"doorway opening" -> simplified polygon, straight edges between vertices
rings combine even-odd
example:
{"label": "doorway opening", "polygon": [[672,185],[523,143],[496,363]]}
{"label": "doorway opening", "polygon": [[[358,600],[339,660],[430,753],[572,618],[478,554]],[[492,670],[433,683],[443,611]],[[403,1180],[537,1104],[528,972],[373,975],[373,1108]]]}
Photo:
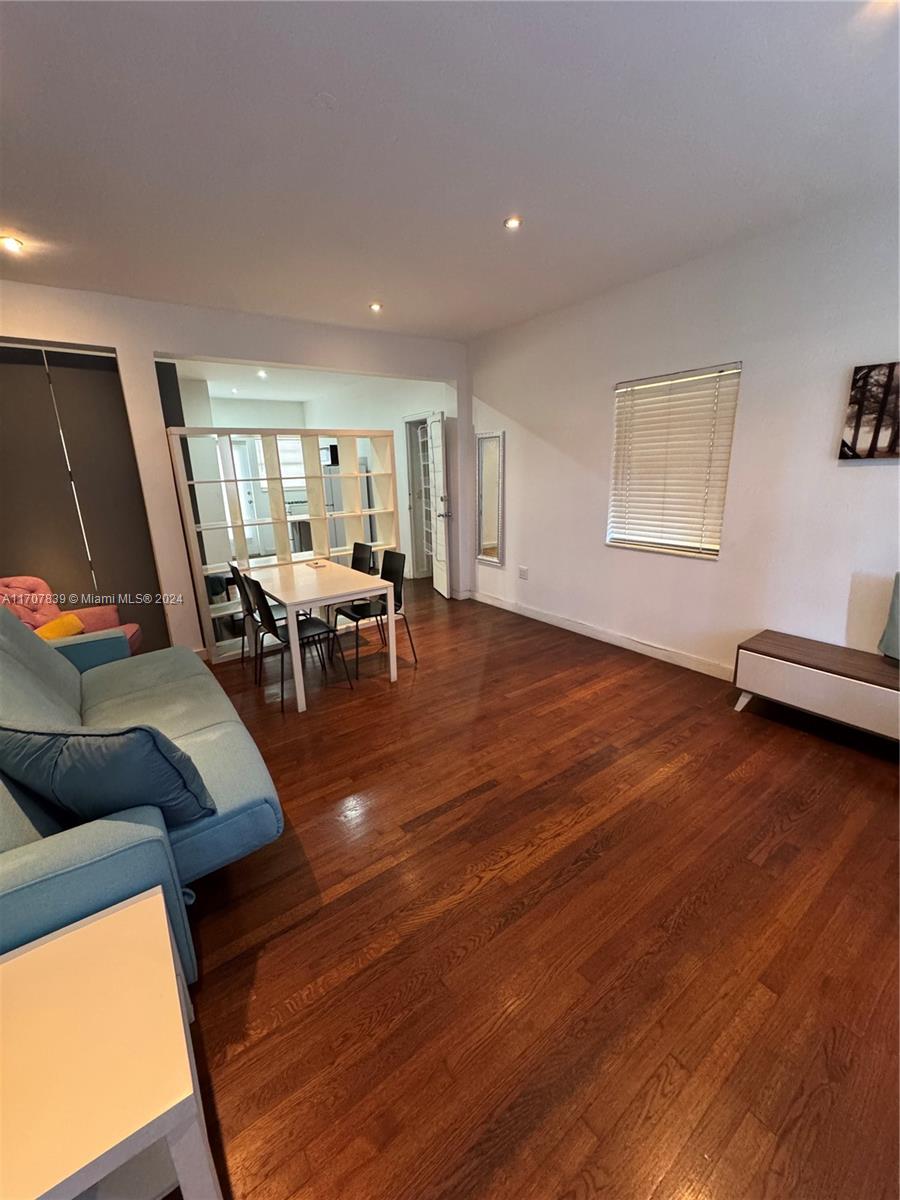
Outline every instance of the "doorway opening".
{"label": "doorway opening", "polygon": [[445,596],[449,596],[448,543],[447,523],[451,515],[448,508],[446,448],[445,441],[445,416],[443,411],[435,411],[405,418],[411,554],[411,575],[415,578],[430,578],[435,589]]}
{"label": "doorway opening", "polygon": [[427,439],[427,420],[423,417],[406,420],[410,518],[411,530],[412,570],[410,574],[415,578],[431,578],[433,574],[433,525],[434,519],[431,490],[431,478]]}
{"label": "doorway opening", "polygon": [[[322,447],[321,473],[329,545],[344,547],[361,540],[373,546],[373,568],[380,568],[380,550],[388,545],[404,554],[407,578],[429,578],[444,597],[451,596],[448,547],[449,483],[444,436],[446,415],[452,440],[456,416],[456,388],[444,382],[368,375],[259,362],[231,362],[184,358],[157,362],[166,426],[227,430],[234,459],[242,522],[250,557],[271,557],[276,551],[272,522],[287,521],[291,555],[320,554],[320,548],[312,544],[309,499],[300,447],[305,430],[334,430],[330,454]],[[361,430],[386,430],[395,436],[390,467],[399,497],[385,497],[384,471],[369,442],[361,438],[356,462],[340,465],[340,433],[354,434]],[[261,438],[261,434],[278,435],[285,515],[273,514],[266,482],[269,471]],[[230,525],[217,492],[208,499],[208,507],[218,509],[208,539],[218,538],[224,551]],[[428,556],[425,552],[425,516],[421,509],[423,469],[430,499]],[[409,421],[421,431],[414,456],[408,454]],[[412,528],[414,512],[419,523],[414,535]]]}

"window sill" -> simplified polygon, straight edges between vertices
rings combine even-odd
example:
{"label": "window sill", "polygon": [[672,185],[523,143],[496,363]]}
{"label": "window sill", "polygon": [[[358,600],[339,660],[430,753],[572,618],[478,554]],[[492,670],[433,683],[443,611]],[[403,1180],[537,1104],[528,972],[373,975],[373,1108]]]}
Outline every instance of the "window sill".
{"label": "window sill", "polygon": [[713,554],[703,553],[696,551],[638,543],[634,543],[607,539],[606,543],[608,547],[627,550],[632,550],[656,554],[660,554],[709,562],[718,562],[719,552]]}

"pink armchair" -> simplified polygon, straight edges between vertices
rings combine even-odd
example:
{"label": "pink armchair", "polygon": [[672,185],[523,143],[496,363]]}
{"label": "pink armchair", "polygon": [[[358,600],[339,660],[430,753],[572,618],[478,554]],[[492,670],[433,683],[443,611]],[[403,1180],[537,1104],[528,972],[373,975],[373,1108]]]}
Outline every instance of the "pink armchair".
{"label": "pink armchair", "polygon": [[[52,600],[52,591],[47,582],[37,577],[14,576],[0,578],[0,603],[9,608],[21,620],[32,629],[36,629],[59,616],[63,610]],[[140,625],[132,623],[121,624],[116,606],[111,604],[64,610],[74,614],[82,621],[88,633],[120,627],[126,635],[132,656],[139,650],[142,638]]]}

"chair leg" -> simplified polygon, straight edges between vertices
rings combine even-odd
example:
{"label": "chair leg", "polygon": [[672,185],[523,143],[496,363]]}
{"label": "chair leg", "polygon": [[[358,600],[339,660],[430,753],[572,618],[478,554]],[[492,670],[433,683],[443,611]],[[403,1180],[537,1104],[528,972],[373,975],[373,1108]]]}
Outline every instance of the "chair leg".
{"label": "chair leg", "polygon": [[350,688],[353,689],[353,684],[346,661],[341,643],[335,635],[334,641],[337,645],[342,665]]}
{"label": "chair leg", "polygon": [[284,672],[285,656],[285,650],[282,646],[280,656],[280,700],[282,713],[284,710],[284,688],[285,676]]}
{"label": "chair leg", "polygon": [[382,646],[386,646],[387,642],[384,628],[383,619],[380,615],[375,617],[376,623]]}
{"label": "chair leg", "polygon": [[418,660],[417,655],[412,637],[408,620],[405,613],[400,613],[404,621],[411,648],[414,658],[414,660],[417,664]]}
{"label": "chair leg", "polygon": [[265,631],[259,631],[256,636],[255,643],[256,647],[254,659],[255,682],[258,687],[262,682]]}
{"label": "chair leg", "polygon": [[327,674],[325,656],[321,637],[316,639],[314,646],[324,675]]}
{"label": "chair leg", "polygon": [[241,654],[240,659],[242,667],[245,660],[246,626],[246,621],[247,617],[245,613],[242,619],[241,650]]}
{"label": "chair leg", "polygon": [[357,620],[355,623],[355,674],[358,681],[359,678],[359,623]]}

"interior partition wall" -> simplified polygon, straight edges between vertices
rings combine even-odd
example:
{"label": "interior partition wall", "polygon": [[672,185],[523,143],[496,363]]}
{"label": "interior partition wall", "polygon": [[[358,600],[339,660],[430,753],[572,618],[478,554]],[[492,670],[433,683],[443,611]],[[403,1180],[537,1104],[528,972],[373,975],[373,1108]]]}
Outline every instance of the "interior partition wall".
{"label": "interior partition wall", "polygon": [[160,591],[139,475],[115,355],[31,346],[0,345],[0,576],[28,575],[46,579],[52,591],[76,598],[62,603],[61,608],[85,606],[95,596],[117,602],[121,621],[141,624],[144,649],[156,649],[170,644],[164,609],[157,601]]}
{"label": "interior partition wall", "polygon": [[241,641],[241,605],[231,583],[230,564],[246,567],[329,558],[349,566],[354,542],[369,543],[376,562],[381,551],[398,547],[394,436],[390,430],[277,429],[176,427],[168,429],[170,449],[206,651],[214,662],[239,654]]}

